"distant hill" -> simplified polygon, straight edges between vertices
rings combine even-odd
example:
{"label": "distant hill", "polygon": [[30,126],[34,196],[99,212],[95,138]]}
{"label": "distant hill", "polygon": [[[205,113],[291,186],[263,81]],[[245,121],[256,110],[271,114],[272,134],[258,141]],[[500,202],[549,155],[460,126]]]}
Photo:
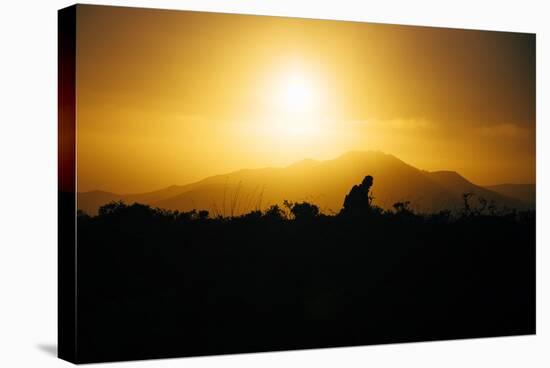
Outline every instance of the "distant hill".
{"label": "distant hill", "polygon": [[[489,201],[494,201],[497,205],[506,206],[510,208],[526,209],[531,207],[530,204],[522,199],[515,196],[511,196],[506,193],[492,190],[489,188],[476,185],[467,180],[454,171],[436,171],[434,172],[426,172],[426,175],[439,184],[456,194],[460,196],[465,193],[473,193],[478,198],[483,198]],[[474,197],[474,203],[477,201]]]}
{"label": "distant hill", "polygon": [[413,209],[424,212],[429,212],[445,209],[455,209],[461,207],[462,193],[471,192],[490,200],[494,200],[498,205],[516,208],[527,208],[529,204],[514,196],[475,185],[455,172],[449,171],[427,172],[409,165],[394,156],[376,151],[352,151],[332,160],[323,161],[303,160],[284,168],[245,169],[221,175],[209,177],[197,182],[181,186],[173,186],[153,192],[128,195],[96,191],[78,193],[78,208],[90,214],[96,214],[99,206],[114,200],[121,200],[130,204],[136,202],[147,204],[156,207],[184,211],[195,209],[207,209],[212,215],[220,214],[225,216],[242,214],[255,209],[264,209],[272,204],[281,204],[284,200],[297,201],[307,201],[317,204],[324,213],[338,212],[341,208],[345,196],[354,185],[360,183],[365,175],[372,175],[374,179],[373,192],[376,204],[384,208],[390,208],[396,201],[410,201]]}
{"label": "distant hill", "polygon": [[534,207],[536,202],[536,184],[501,184],[499,185],[485,186],[485,188],[494,192],[513,198],[518,199],[529,204],[530,206]]}

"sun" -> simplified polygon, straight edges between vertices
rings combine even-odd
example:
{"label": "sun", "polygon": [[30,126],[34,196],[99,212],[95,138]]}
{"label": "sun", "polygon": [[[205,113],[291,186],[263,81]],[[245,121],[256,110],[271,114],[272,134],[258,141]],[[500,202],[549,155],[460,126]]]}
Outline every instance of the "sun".
{"label": "sun", "polygon": [[260,118],[263,124],[259,124],[268,141],[278,145],[283,143],[287,146],[292,143],[299,146],[318,141],[325,136],[326,128],[328,99],[326,98],[327,88],[322,76],[313,69],[302,66],[296,67],[279,68],[278,73],[271,73],[269,81],[259,95],[267,108],[261,111],[262,115]]}
{"label": "sun", "polygon": [[314,113],[318,105],[318,95],[313,80],[303,73],[297,72],[292,72],[282,77],[279,85],[278,98],[280,107],[282,111],[288,114],[301,114]]}

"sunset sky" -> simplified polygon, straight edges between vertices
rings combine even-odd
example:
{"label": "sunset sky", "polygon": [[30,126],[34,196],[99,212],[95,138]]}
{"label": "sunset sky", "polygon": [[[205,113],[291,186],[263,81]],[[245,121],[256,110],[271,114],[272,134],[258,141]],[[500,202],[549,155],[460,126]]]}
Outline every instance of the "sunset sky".
{"label": "sunset sky", "polygon": [[413,166],[427,170],[455,170],[476,184],[535,183],[535,35],[527,34],[371,24],[366,23],[126,8],[79,6],[77,16],[77,159],[78,191],[101,190],[123,193],[150,191],[174,184],[185,184],[209,176],[246,168],[288,165],[306,158],[322,160],[334,158],[350,150],[380,150],[394,155]]}

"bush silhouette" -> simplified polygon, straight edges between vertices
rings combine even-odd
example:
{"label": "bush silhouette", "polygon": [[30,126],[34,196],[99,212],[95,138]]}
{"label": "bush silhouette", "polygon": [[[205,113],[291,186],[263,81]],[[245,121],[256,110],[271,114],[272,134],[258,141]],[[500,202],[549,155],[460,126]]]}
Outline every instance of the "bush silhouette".
{"label": "bush silhouette", "polygon": [[281,220],[285,219],[285,213],[282,208],[281,208],[277,205],[271,205],[265,212],[263,216],[268,219],[275,220]]}
{"label": "bush silhouette", "polygon": [[290,212],[294,218],[298,221],[304,221],[311,220],[319,216],[320,212],[319,207],[313,204],[306,202],[295,203],[285,200],[284,205]]}
{"label": "bush silhouette", "polygon": [[401,214],[412,214],[413,212],[410,208],[410,201],[405,201],[403,202],[398,202],[394,203],[392,207],[393,207],[396,213]]}

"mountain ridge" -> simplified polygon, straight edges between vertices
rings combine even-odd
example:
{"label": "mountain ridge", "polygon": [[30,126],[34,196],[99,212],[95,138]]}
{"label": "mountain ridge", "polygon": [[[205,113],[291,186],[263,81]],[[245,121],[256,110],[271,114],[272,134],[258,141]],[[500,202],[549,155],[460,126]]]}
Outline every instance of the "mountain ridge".
{"label": "mountain ridge", "polygon": [[333,159],[321,161],[309,159],[301,160],[284,167],[267,167],[255,169],[243,169],[227,173],[210,176],[195,182],[183,185],[174,185],[151,192],[131,194],[117,194],[104,191],[94,191],[77,193],[78,208],[89,214],[96,214],[100,206],[112,201],[122,201],[129,204],[137,202],[171,210],[188,211],[194,209],[206,209],[214,215],[238,215],[256,209],[264,209],[273,204],[281,204],[284,200],[297,201],[307,201],[317,204],[323,212],[334,213],[340,210],[345,196],[353,186],[361,181],[366,174],[374,177],[373,192],[376,204],[388,210],[397,201],[409,201],[413,209],[420,212],[434,212],[444,209],[457,210],[462,204],[462,194],[468,192],[507,207],[522,209],[534,207],[534,203],[527,202],[472,183],[455,171],[443,170],[431,172],[419,169],[390,154],[377,151],[349,151]]}

